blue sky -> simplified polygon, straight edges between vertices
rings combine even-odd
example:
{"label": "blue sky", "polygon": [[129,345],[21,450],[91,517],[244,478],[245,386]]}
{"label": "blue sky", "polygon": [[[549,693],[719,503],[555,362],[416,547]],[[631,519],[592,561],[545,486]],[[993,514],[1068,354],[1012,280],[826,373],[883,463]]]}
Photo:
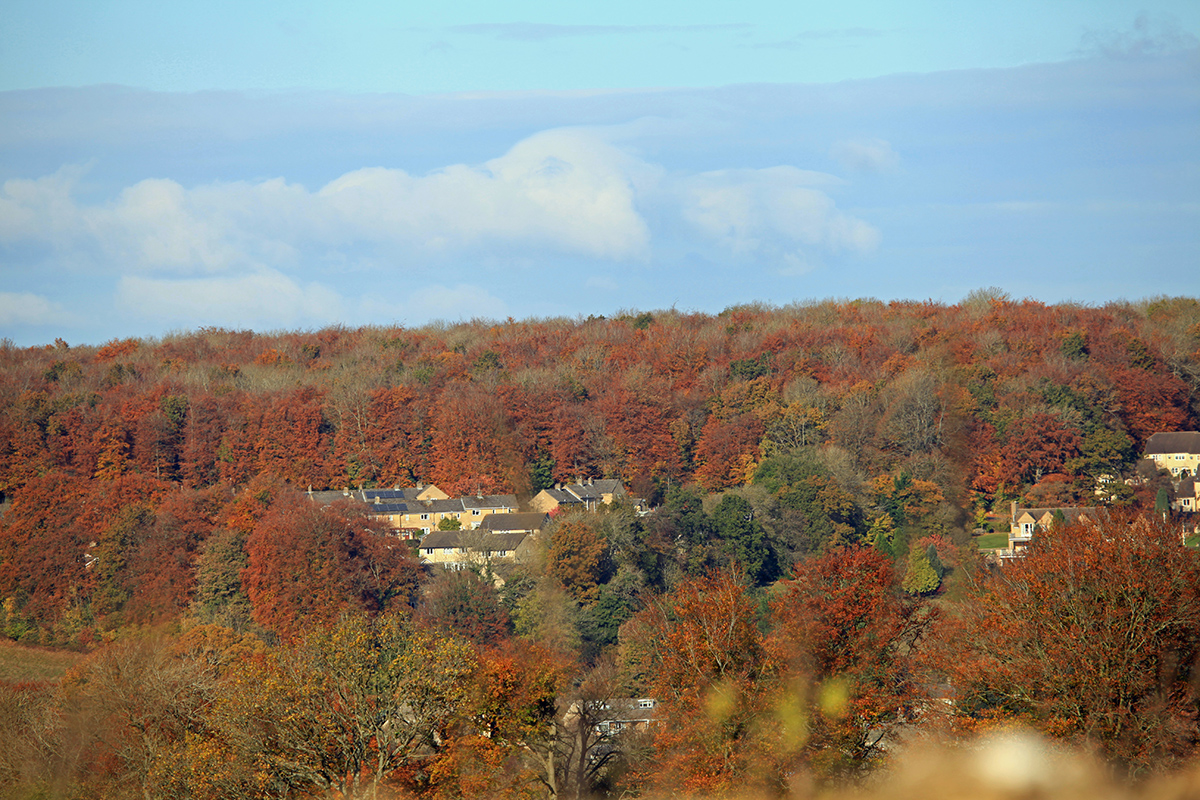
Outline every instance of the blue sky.
{"label": "blue sky", "polygon": [[406,10],[401,4],[61,2],[10,2],[0,43],[0,334],[19,344],[90,343],[210,325],[263,330],[370,324],[418,325],[436,319],[571,316],[668,307],[715,312],[733,304],[848,296],[957,301],[974,288],[997,286],[1015,296],[1094,303],[1167,294],[1200,295],[1200,5],[1193,2],[827,3],[657,4],[447,3]]}

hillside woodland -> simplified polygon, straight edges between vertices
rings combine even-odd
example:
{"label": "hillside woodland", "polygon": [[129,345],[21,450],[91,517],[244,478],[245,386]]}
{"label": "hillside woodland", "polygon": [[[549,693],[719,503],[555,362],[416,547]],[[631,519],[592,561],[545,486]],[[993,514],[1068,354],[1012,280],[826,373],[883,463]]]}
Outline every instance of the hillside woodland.
{"label": "hillside woodland", "polygon": [[[915,736],[957,741],[1020,724],[1094,754],[1121,778],[1138,780],[1186,766],[1200,751],[1200,562],[1162,506],[1172,481],[1137,464],[1145,441],[1156,431],[1196,430],[1200,419],[1200,301],[1183,297],[1102,306],[1048,305],[981,290],[957,305],[865,300],[730,308],[716,316],[665,311],[595,317],[263,334],[214,329],[90,346],[0,347],[0,634],[23,645],[81,653],[62,680],[0,681],[0,790],[13,797],[594,797],[619,794],[800,796],[854,782],[889,764]],[[306,490],[434,484],[452,495],[514,493],[524,502],[541,489],[587,477],[618,477],[652,512],[624,504],[554,519],[537,558],[503,575],[422,570],[409,543],[349,501],[320,508]],[[1040,533],[1026,557],[998,570],[975,546],[981,532],[1007,529],[1011,501],[1030,506],[1106,506],[1105,514]],[[637,700],[653,701],[649,724],[626,724]]]}

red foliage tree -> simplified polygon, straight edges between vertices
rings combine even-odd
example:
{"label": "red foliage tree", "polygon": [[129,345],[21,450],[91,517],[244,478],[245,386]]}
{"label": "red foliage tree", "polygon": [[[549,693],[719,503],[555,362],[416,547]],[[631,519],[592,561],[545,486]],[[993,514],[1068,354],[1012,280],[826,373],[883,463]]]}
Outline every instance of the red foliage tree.
{"label": "red foliage tree", "polygon": [[419,579],[419,567],[410,557],[402,541],[385,534],[382,525],[367,518],[361,508],[347,503],[321,508],[298,492],[283,492],[255,526],[245,546],[249,562],[242,579],[253,608],[255,621],[289,639],[310,625],[324,626],[334,622],[345,611],[379,612],[412,604]]}
{"label": "red foliage tree", "polygon": [[723,421],[712,415],[705,425],[697,445],[696,459],[699,464],[695,474],[700,483],[710,490],[714,491],[745,483],[759,455],[759,443],[764,431],[762,420],[754,414],[741,414],[731,419]]}
{"label": "red foliage tree", "polygon": [[919,646],[933,618],[932,610],[908,598],[901,589],[892,561],[873,548],[847,547],[797,563],[782,595],[772,602],[773,629],[766,647],[783,672],[814,687],[818,700],[809,710],[808,737],[802,750],[820,775],[860,772],[880,757],[888,733],[911,720],[920,692]]}
{"label": "red foliage tree", "polygon": [[960,607],[961,620],[948,627],[946,668],[959,693],[956,706],[961,724],[975,728],[991,719],[1016,717],[1048,735],[1091,746],[1134,773],[1171,766],[1193,757],[1200,735],[1195,679],[1200,659],[1200,553],[1181,545],[1179,532],[1156,518],[1119,516],[1115,513],[1038,533],[1025,555],[979,581]]}

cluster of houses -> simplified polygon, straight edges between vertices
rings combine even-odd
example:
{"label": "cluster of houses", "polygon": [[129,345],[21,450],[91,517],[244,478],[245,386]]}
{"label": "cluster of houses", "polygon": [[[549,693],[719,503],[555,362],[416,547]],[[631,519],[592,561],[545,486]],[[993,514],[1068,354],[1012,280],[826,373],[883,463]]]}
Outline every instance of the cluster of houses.
{"label": "cluster of houses", "polygon": [[[1170,510],[1190,516],[1200,509],[1197,496],[1197,474],[1200,469],[1200,432],[1163,432],[1153,434],[1147,442],[1143,458],[1158,470],[1166,471],[1171,475],[1173,488]],[[1019,557],[1032,540],[1037,531],[1050,528],[1056,521],[1070,522],[1095,516],[1101,510],[1095,507],[1047,507],[1029,508],[1019,507],[1014,500],[1010,509],[1010,527],[1007,549],[998,553],[1002,559]]]}
{"label": "cluster of houses", "polygon": [[384,522],[400,536],[418,541],[417,549],[421,564],[457,570],[473,566],[486,566],[494,573],[494,568],[527,560],[553,513],[575,510],[591,511],[628,496],[620,480],[578,478],[576,482],[542,490],[529,503],[530,511],[521,512],[515,495],[471,495],[452,497],[434,485],[419,484],[415,487],[308,492],[308,498],[323,506],[339,500],[356,500],[366,505],[370,516]]}

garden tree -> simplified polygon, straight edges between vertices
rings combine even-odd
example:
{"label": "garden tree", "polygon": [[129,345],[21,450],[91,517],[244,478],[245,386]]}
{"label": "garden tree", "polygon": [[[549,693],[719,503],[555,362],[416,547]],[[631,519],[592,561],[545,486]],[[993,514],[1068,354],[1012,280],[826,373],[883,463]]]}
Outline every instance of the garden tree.
{"label": "garden tree", "polygon": [[612,565],[607,541],[590,519],[580,516],[564,519],[556,524],[550,534],[550,546],[547,556],[547,571],[577,602],[589,604],[595,601],[599,595],[600,585],[605,582],[611,573]]}
{"label": "garden tree", "polygon": [[581,610],[578,620],[578,626],[581,642],[581,658],[586,663],[593,663],[605,649],[617,643],[620,627],[632,616],[638,605],[631,595],[622,591],[618,581],[615,577],[613,581],[600,587],[599,596],[595,603]]}
{"label": "garden tree", "polygon": [[507,638],[512,630],[512,622],[493,585],[472,570],[444,571],[428,583],[418,613],[418,620],[431,629],[460,636],[477,646],[494,645]]}
{"label": "garden tree", "polygon": [[1192,757],[1200,734],[1195,678],[1200,655],[1200,554],[1180,544],[1179,531],[1157,517],[1110,513],[1037,534],[1024,556],[994,574],[982,575],[957,612],[960,620],[946,630],[946,671],[960,693],[955,708],[960,724],[970,729],[985,726],[991,720],[1016,718],[1052,737],[1091,746],[1115,764],[1136,775],[1177,765]]}
{"label": "garden tree", "polygon": [[301,493],[284,491],[254,527],[245,545],[249,563],[242,576],[255,621],[285,638],[296,636],[304,627],[330,625],[344,612],[376,613],[409,607],[414,601],[420,570],[399,540],[387,534],[381,523],[368,519],[362,507],[344,501],[322,509]]}
{"label": "garden tree", "polygon": [[652,601],[622,629],[622,638],[631,669],[644,675],[648,694],[659,699],[662,723],[654,731],[654,759],[643,766],[640,781],[654,786],[696,793],[718,793],[747,789],[757,784],[757,749],[752,730],[762,705],[759,681],[763,674],[765,654],[754,601],[747,595],[740,574],[710,573],[684,579],[672,592]]}
{"label": "garden tree", "polygon": [[461,519],[445,516],[440,519],[437,528],[441,531],[457,531],[462,529]]}
{"label": "garden tree", "polygon": [[1188,408],[1188,397],[1195,394],[1195,386],[1191,387],[1175,375],[1160,375],[1150,380],[1145,369],[1112,370],[1110,377],[1116,389],[1121,407],[1121,418],[1139,448],[1156,432],[1188,429],[1187,421],[1191,415]]}
{"label": "garden tree", "polygon": [[931,594],[941,586],[941,575],[934,565],[932,559],[937,557],[935,550],[931,559],[930,548],[920,547],[911,547],[909,553],[906,569],[902,583],[902,589],[912,595],[919,596]]}
{"label": "garden tree", "polygon": [[759,585],[769,583],[779,573],[775,556],[766,542],[763,527],[755,517],[754,510],[746,499],[734,493],[726,493],[711,514],[711,518],[726,555],[740,566],[751,581]]}
{"label": "garden tree", "polygon": [[1156,495],[1154,509],[1155,513],[1165,516],[1169,513],[1171,497],[1166,487],[1160,487]]}
{"label": "garden tree", "polygon": [[889,735],[911,719],[915,702],[921,699],[920,649],[934,615],[932,610],[903,596],[891,560],[873,549],[851,546],[797,563],[783,593],[771,602],[773,629],[766,642],[767,651],[789,679],[781,685],[782,696],[775,701],[780,709],[792,706],[803,721],[802,734],[787,735],[787,717],[780,717],[780,746],[792,745],[792,753],[781,753],[784,762],[804,762],[818,776],[832,777],[859,773],[879,760]]}
{"label": "garden tree", "polygon": [[1081,504],[1081,495],[1090,495],[1089,487],[1081,487],[1065,475],[1058,473],[1045,476],[1022,496],[1022,505],[1026,507],[1070,507]]}
{"label": "garden tree", "polygon": [[1135,460],[1135,454],[1132,441],[1127,434],[1098,425],[1093,430],[1085,434],[1079,445],[1079,456],[1065,461],[1065,467],[1071,474],[1081,474],[1096,479],[1103,475],[1119,476],[1126,472]]}
{"label": "garden tree", "polygon": [[604,506],[596,519],[602,533],[609,543],[610,553],[618,573],[624,570],[629,579],[636,581],[638,586],[625,594],[632,597],[644,584],[661,585],[665,559],[673,549],[673,542],[662,541],[650,535],[632,503],[620,501]]}

